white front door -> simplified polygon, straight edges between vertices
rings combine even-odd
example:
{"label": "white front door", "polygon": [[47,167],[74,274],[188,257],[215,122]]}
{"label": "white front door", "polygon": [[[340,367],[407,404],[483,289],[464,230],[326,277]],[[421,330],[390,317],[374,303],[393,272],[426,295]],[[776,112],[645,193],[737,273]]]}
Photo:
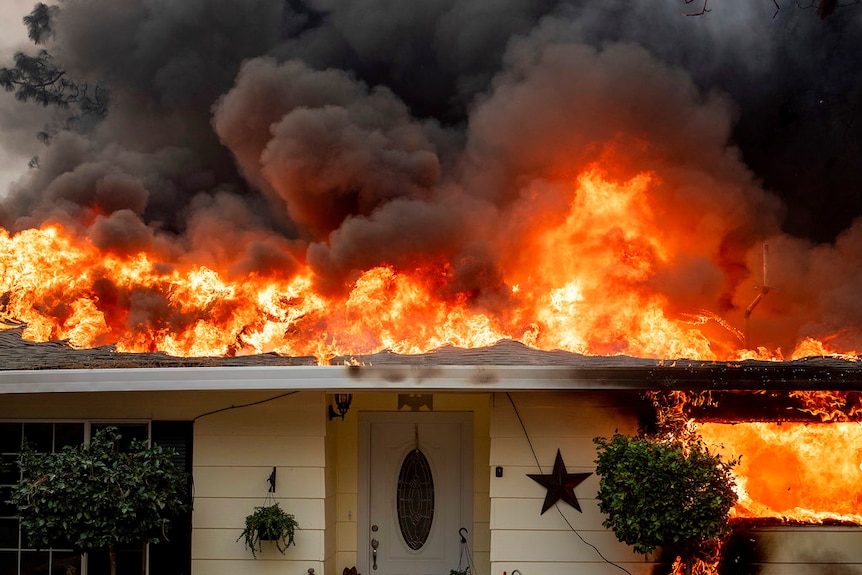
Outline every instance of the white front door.
{"label": "white front door", "polygon": [[458,568],[462,550],[460,535],[466,535],[468,545],[472,547],[470,536],[472,529],[472,413],[401,412],[393,413],[360,413],[360,442],[359,465],[360,477],[358,545],[359,572],[363,575],[448,575],[451,569]]}

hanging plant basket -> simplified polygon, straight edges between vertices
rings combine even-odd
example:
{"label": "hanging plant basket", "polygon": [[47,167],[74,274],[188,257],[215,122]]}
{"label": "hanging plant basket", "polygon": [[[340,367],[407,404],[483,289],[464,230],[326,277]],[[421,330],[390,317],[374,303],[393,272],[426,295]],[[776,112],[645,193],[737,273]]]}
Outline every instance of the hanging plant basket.
{"label": "hanging plant basket", "polygon": [[290,545],[295,545],[295,530],[300,527],[294,516],[281,509],[278,502],[266,502],[263,506],[255,507],[253,513],[246,517],[245,527],[237,541],[244,540],[245,548],[250,549],[254,558],[258,552],[262,550],[261,541],[274,541],[279,551],[283,554]]}
{"label": "hanging plant basket", "polygon": [[259,541],[275,541],[280,538],[280,534],[272,531],[264,527],[258,528],[258,537]]}

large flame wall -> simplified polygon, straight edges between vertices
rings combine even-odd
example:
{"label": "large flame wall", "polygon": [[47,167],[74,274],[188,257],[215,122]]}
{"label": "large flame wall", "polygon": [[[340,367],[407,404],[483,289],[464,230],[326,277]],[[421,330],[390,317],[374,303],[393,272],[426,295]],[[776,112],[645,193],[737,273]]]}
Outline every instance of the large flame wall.
{"label": "large flame wall", "polygon": [[[781,231],[785,205],[750,169],[734,142],[738,106],[724,90],[748,93],[715,72],[700,76],[679,66],[680,57],[697,64],[737,54],[737,13],[724,22],[729,44],[707,58],[691,56],[665,37],[647,47],[599,32],[592,4],[556,11],[551,3],[513,2],[508,13],[475,1],[403,4],[391,13],[358,3],[312,3],[266,0],[170,6],[132,0],[117,0],[110,7],[74,0],[50,11],[50,31],[41,41],[67,76],[111,89],[104,117],[82,114],[45,132],[49,144],[0,202],[0,294],[5,318],[28,323],[26,336],[36,340],[68,338],[76,347],[116,343],[122,351],[160,350],[183,355],[277,352],[325,356],[391,350],[416,353],[448,344],[473,347],[508,337],[544,349],[668,358],[728,359],[854,352],[862,343],[858,266],[862,226],[847,221],[831,243],[816,244]],[[665,14],[649,24],[691,39],[692,20],[658,7],[603,4],[601,10]],[[769,277],[763,275],[763,243],[770,245]],[[747,319],[744,311],[768,287],[770,291]],[[828,45],[844,50],[850,35]]]}
{"label": "large flame wall", "polygon": [[703,439],[726,458],[739,458],[733,471],[737,484],[738,503],[732,512],[736,518],[754,518],[806,523],[843,522],[862,524],[862,431],[862,422],[811,423],[783,422],[701,423],[696,426]]}

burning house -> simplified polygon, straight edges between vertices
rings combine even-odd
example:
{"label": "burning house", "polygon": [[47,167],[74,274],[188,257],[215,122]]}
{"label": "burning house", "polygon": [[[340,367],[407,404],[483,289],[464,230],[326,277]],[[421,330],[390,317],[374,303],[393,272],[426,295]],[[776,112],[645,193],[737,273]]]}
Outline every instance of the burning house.
{"label": "burning house", "polygon": [[[862,372],[856,362],[835,358],[774,362],[663,361],[539,351],[511,341],[480,349],[441,348],[430,354],[404,355],[385,353],[338,359],[323,367],[312,358],[288,358],[272,354],[231,358],[178,358],[159,353],[120,354],[110,349],[73,350],[66,345],[21,341],[20,328],[2,333],[5,372],[0,373],[0,418],[6,455],[24,438],[48,450],[85,437],[96,427],[110,423],[178,448],[194,479],[194,512],[169,542],[126,551],[120,558],[128,568],[156,573],[313,572],[331,574],[356,565],[360,573],[440,573],[470,565],[472,573],[523,572],[666,573],[670,559],[659,554],[639,556],[603,527],[596,496],[594,437],[637,432],[655,413],[644,394],[664,392],[684,417],[691,418],[711,448],[742,459],[735,470],[739,502],[731,514],[735,532],[724,549],[719,573],[851,573],[860,568],[857,540],[862,534],[858,485],[862,474],[858,414],[862,399]],[[265,498],[271,479],[276,481],[274,497],[300,521],[296,544],[284,555],[266,546],[255,560],[237,539],[245,515]],[[428,458],[434,505],[417,523],[428,528],[419,546],[408,546],[397,495],[399,467],[416,447]],[[96,557],[84,559],[67,549],[37,550],[14,546],[17,522],[7,509],[0,552],[4,572],[34,573],[91,563],[90,573],[100,573]],[[573,490],[578,508],[559,500],[542,513],[548,490],[529,476],[550,473],[558,450],[566,471],[586,477]]]}
{"label": "burning house", "polygon": [[[596,502],[595,437],[636,432],[656,411],[644,397],[665,393],[715,450],[737,459],[736,535],[724,551],[726,574],[862,573],[859,432],[862,340],[859,124],[862,10],[833,3],[819,14],[796,3],[747,1],[690,11],[690,2],[546,1],[233,0],[200,2],[66,0],[36,7],[25,21],[33,45],[0,64],[0,146],[33,159],[0,199],[0,453],[13,458],[25,439],[46,450],[84,441],[103,424],[177,448],[194,478],[194,512],[169,545],[125,550],[125,567],[151,575],[269,573],[338,575],[354,565],[361,574],[439,575],[470,564],[473,575],[651,572],[665,567],[666,557],[636,555],[604,528]],[[10,506],[0,506],[0,574],[100,573],[99,561],[67,549],[28,549]],[[296,544],[284,555],[266,549],[256,560],[236,541],[243,518],[270,488],[302,525]],[[425,457],[409,459],[429,504],[411,517],[395,502],[406,453],[418,447]],[[584,480],[542,514],[550,490],[529,476],[574,473]],[[29,150],[20,131],[39,132],[43,146]],[[15,478],[3,472],[0,496]]]}

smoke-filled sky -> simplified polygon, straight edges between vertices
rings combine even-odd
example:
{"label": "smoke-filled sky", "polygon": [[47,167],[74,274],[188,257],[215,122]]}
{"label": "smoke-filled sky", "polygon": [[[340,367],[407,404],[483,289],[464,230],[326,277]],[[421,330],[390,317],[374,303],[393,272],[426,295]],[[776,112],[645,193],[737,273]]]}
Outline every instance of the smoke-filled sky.
{"label": "smoke-filled sky", "polygon": [[[45,111],[33,106],[19,106],[11,94],[0,91],[0,132],[3,136],[0,151],[0,196],[4,195],[11,182],[17,179],[24,172],[31,157],[40,151],[41,146],[35,137],[33,127],[40,121],[47,122],[49,117]],[[32,46],[29,42],[26,29],[22,24],[22,17],[33,9],[33,0],[6,0],[0,13],[0,65],[8,65],[12,54],[17,50],[27,50]]]}
{"label": "smoke-filled sky", "polygon": [[[790,342],[804,332],[818,337],[853,325],[845,343],[861,347],[862,216],[862,117],[862,5],[841,6],[825,20],[803,2],[760,0],[724,0],[699,17],[697,1],[483,0],[63,0],[47,48],[72,79],[110,87],[110,109],[103,121],[79,121],[73,130],[60,130],[46,147],[26,139],[52,120],[45,110],[4,97],[0,104],[2,148],[21,168],[0,205],[0,224],[12,232],[58,219],[106,250],[123,253],[145,248],[177,260],[229,262],[231,273],[289,273],[308,262],[323,291],[340,291],[357,271],[378,265],[413,266],[427,258],[455,262],[445,290],[470,295],[492,309],[501,293],[501,273],[529,234],[527,223],[552,214],[562,201],[557,182],[611,156],[615,180],[647,172],[658,174],[651,204],[667,230],[689,244],[673,264],[650,278],[651,287],[675,301],[722,312],[747,306],[762,242],[770,241],[774,283],[784,290],[771,309],[774,332]],[[27,169],[26,160],[36,152],[40,168]],[[7,45],[3,63],[10,64],[13,48]]]}

